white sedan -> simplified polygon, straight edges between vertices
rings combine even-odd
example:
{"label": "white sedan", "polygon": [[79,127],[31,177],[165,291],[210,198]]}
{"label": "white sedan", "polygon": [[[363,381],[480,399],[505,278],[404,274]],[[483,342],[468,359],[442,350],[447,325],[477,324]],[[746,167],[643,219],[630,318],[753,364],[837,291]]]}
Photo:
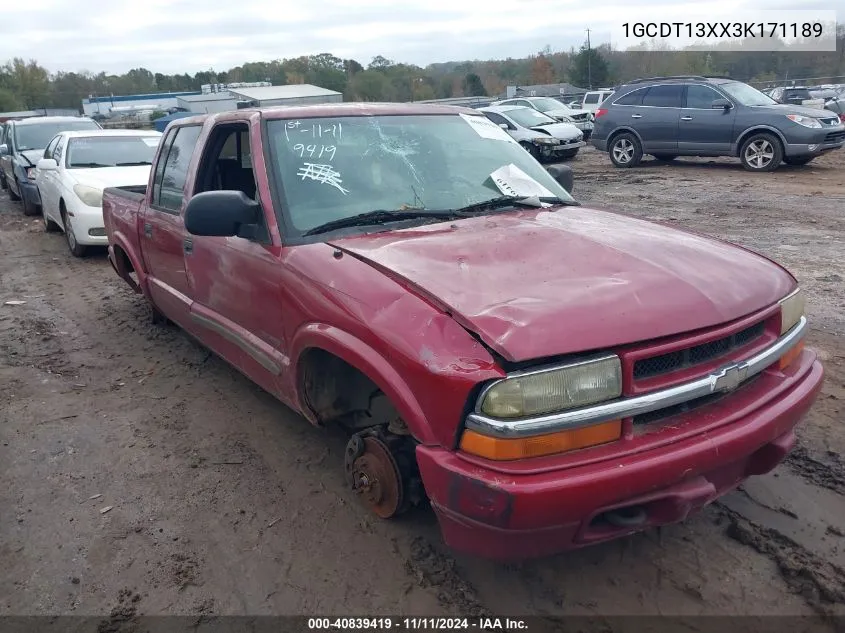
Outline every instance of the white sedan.
{"label": "white sedan", "polygon": [[104,188],[114,186],[141,186],[147,184],[151,165],[161,136],[160,132],[145,130],[63,131],[51,140],[36,166],[35,183],[39,191],[45,228],[49,232],[60,229],[64,231],[69,248],[74,255],[80,257],[84,255],[88,246],[108,244],[102,213],[102,193]]}

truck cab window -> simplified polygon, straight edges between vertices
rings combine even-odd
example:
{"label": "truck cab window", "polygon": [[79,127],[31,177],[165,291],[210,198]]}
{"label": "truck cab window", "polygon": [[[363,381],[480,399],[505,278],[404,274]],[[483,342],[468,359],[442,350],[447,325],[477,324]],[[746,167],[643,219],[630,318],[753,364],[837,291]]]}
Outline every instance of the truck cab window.
{"label": "truck cab window", "polygon": [[200,165],[195,193],[219,190],[233,190],[242,192],[251,199],[256,199],[256,184],[253,171],[249,132],[245,125],[223,125],[212,132],[212,136],[207,144],[207,149]]}
{"label": "truck cab window", "polygon": [[199,125],[185,126],[179,128],[165,156],[163,153],[158,162],[163,162],[161,175],[157,166],[154,184],[154,194],[153,203],[165,210],[179,213],[184,199],[184,188],[188,173],[188,167],[202,129]]}

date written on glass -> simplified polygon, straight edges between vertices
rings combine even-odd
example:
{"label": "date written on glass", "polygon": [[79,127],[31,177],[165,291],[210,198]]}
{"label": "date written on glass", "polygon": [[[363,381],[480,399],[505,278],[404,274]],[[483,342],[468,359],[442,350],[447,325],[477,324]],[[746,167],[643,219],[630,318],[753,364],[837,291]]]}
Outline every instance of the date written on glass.
{"label": "date written on glass", "polygon": [[307,138],[331,140],[338,143],[342,138],[342,123],[334,123],[330,124],[314,122],[310,123],[297,120],[287,122],[284,129],[287,140],[296,142]]}

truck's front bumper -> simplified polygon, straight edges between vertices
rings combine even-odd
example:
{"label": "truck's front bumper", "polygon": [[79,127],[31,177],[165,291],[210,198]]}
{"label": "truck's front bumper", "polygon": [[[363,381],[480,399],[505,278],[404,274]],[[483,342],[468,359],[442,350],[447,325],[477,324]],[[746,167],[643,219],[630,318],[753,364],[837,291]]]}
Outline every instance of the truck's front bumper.
{"label": "truck's front bumper", "polygon": [[[759,377],[758,381],[720,401],[697,410],[699,416],[720,417],[726,422],[697,434],[633,454],[582,463],[569,469],[529,468],[530,459],[509,470],[497,464],[438,447],[419,446],[417,459],[426,491],[437,514],[446,543],[456,550],[486,558],[507,561],[539,557],[631,534],[644,528],[678,522],[729,491],[750,476],[768,472],[780,463],[795,443],[794,427],[809,409],[821,388],[824,370],[813,352],[806,349],[784,373],[770,368]],[[646,518],[633,526],[606,520],[609,511],[635,513]]]}

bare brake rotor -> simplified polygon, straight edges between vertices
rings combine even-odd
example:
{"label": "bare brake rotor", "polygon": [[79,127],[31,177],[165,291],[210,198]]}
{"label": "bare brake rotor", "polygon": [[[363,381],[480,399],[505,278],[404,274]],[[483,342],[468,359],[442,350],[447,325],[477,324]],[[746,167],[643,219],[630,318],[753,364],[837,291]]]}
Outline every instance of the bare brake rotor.
{"label": "bare brake rotor", "polygon": [[360,446],[361,439],[357,439],[358,444],[354,452],[358,453],[348,470],[349,480],[353,488],[379,517],[386,519],[394,516],[402,505],[403,497],[403,483],[397,464],[388,447],[380,440],[374,437],[367,437],[363,439],[363,447]]}

